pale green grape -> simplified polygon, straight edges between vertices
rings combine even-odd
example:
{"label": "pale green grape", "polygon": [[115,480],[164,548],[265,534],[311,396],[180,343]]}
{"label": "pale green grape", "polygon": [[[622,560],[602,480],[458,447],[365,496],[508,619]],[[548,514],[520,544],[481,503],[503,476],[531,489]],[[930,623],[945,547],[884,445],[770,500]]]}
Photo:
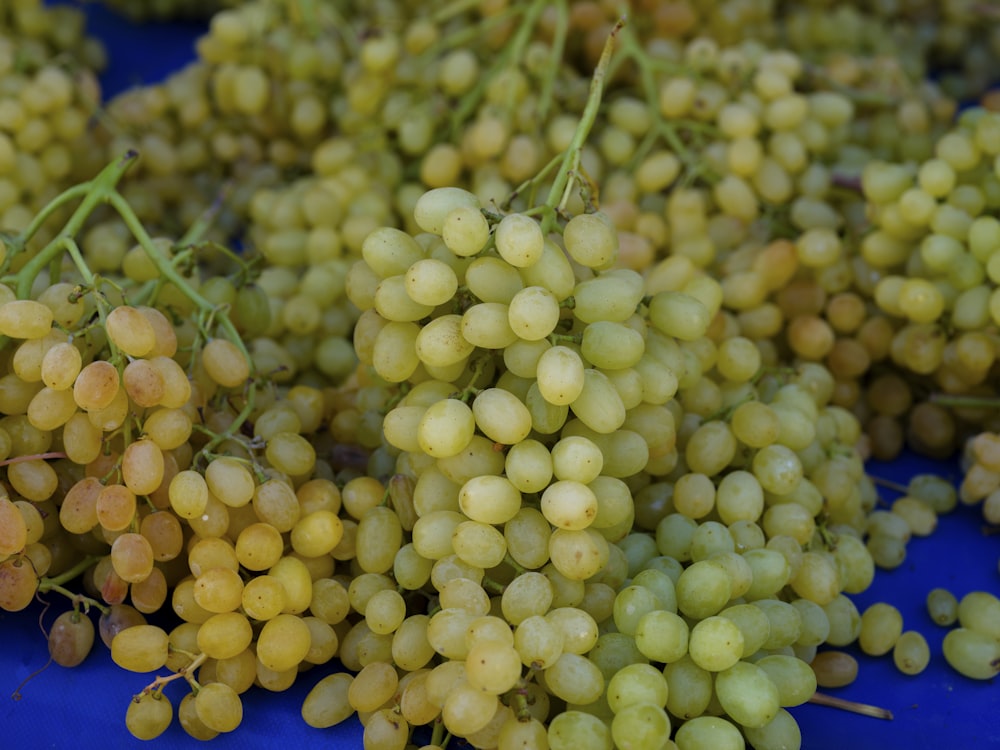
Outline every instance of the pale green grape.
{"label": "pale green grape", "polygon": [[462,337],[462,317],[456,314],[441,315],[421,328],[416,337],[414,344],[415,352],[420,361],[427,365],[438,367],[448,367],[466,360],[475,348],[473,344]]}
{"label": "pale green grape", "polygon": [[683,618],[673,612],[662,610],[649,611],[641,616],[636,625],[634,635],[636,646],[645,657],[651,660],[668,664],[677,661],[685,655],[688,649],[689,629]]}
{"label": "pale green grape", "polygon": [[580,282],[573,291],[574,303],[573,311],[576,318],[585,323],[593,323],[599,321],[624,322],[635,313],[644,291],[642,277],[634,271],[626,268],[603,272],[595,278]]}
{"label": "pale green grape", "polygon": [[770,634],[768,640],[764,643],[763,648],[770,650],[786,647],[791,645],[797,641],[801,635],[802,621],[798,610],[789,603],[775,599],[763,599],[754,601],[753,605],[759,607],[769,619],[770,625]]}
{"label": "pale green grape", "polygon": [[429,455],[439,458],[445,458],[457,455],[467,448],[474,434],[476,425],[474,413],[470,407],[458,399],[444,399],[428,407],[418,423],[418,442],[421,449]]}
{"label": "pale green grape", "polygon": [[452,299],[457,291],[458,280],[454,269],[444,262],[433,258],[421,258],[406,269],[404,276],[406,293],[416,303],[433,307],[444,304]]}
{"label": "pale green grape", "polygon": [[902,632],[903,626],[903,619],[898,609],[888,604],[880,602],[869,606],[862,615],[860,632],[858,640],[862,650],[869,655],[879,656],[889,652],[894,646]]}
{"label": "pale green grape", "polygon": [[718,615],[734,622],[743,636],[744,642],[741,658],[748,658],[760,650],[770,637],[770,621],[765,613],[758,607],[748,604],[738,604],[724,608]]}
{"label": "pale green grape", "polygon": [[[485,246],[490,234],[489,224],[477,205],[457,205],[446,213],[441,224],[441,236],[449,250],[461,257],[468,257],[478,254]],[[418,199],[417,210],[421,207]]]}
{"label": "pale green grape", "polygon": [[664,738],[669,737],[671,726],[670,718],[662,707],[653,703],[637,703],[625,707],[616,712],[611,724],[611,731],[615,746],[623,750],[657,750],[663,747]]}
{"label": "pale green grape", "polygon": [[446,218],[451,211],[461,207],[474,209],[478,212],[480,206],[478,198],[472,193],[462,189],[453,187],[442,187],[430,190],[423,194],[418,200],[414,208],[414,218],[418,226],[424,231],[439,235],[442,234]]}
{"label": "pale green grape", "polygon": [[692,629],[689,638],[689,653],[692,660],[700,667],[708,671],[717,672],[727,669],[739,661],[742,655],[744,644],[743,636],[738,626],[731,620],[717,616],[710,616],[698,622]]}
{"label": "pale green grape", "polygon": [[897,668],[906,675],[913,675],[921,673],[928,665],[930,661],[930,651],[926,639],[918,631],[906,631],[901,634],[893,648],[893,661]]}
{"label": "pale green grape", "polygon": [[778,689],[765,670],[748,662],[740,661],[716,675],[715,685],[716,695],[726,714],[739,724],[750,727],[759,727],[771,722],[780,707],[780,698]]}
{"label": "pale green grape", "polygon": [[597,666],[587,658],[573,653],[563,653],[556,662],[543,671],[546,688],[553,694],[569,703],[584,705],[596,701],[604,691],[605,680]]}
{"label": "pale green grape", "polygon": [[744,750],[746,745],[742,736],[736,726],[722,718],[707,716],[700,716],[685,723],[679,728],[675,737],[675,741],[679,750]]}
{"label": "pale green grape", "polygon": [[685,341],[693,341],[705,336],[711,318],[708,309],[695,297],[680,292],[664,291],[654,296],[649,306],[649,318],[653,325],[664,334]]}
{"label": "pale green grape", "polygon": [[571,348],[562,345],[552,347],[543,352],[537,361],[536,373],[538,393],[550,404],[564,406],[572,404],[580,397],[585,385],[586,377],[584,364],[579,354]]}
{"label": "pale green grape", "polygon": [[575,710],[567,710],[554,717],[549,724],[548,733],[548,742],[550,750],[612,750],[613,741],[610,727],[593,715]]}
{"label": "pale green grape", "polygon": [[755,662],[756,666],[764,671],[777,688],[780,704],[783,708],[799,705],[809,700],[815,692],[817,686],[815,673],[809,664],[794,656],[776,654],[767,656]]}
{"label": "pale green grape", "polygon": [[798,750],[801,746],[801,731],[794,717],[787,711],[782,708],[769,723],[761,727],[753,728],[745,727],[743,731],[746,739],[755,750]]}
{"label": "pale green grape", "polygon": [[960,627],[946,633],[943,643],[943,653],[948,664],[966,677],[985,680],[993,678],[1000,670],[1000,642],[988,635]]}
{"label": "pale green grape", "polygon": [[691,618],[701,620],[719,612],[731,598],[732,586],[728,572],[725,567],[713,560],[696,561],[683,571],[676,585],[677,602],[678,608],[683,614]]}
{"label": "pale green grape", "polygon": [[626,411],[620,396],[606,375],[595,369],[585,369],[582,388],[570,406],[574,414],[589,428],[600,434],[610,434],[622,427],[626,417]]}
{"label": "pale green grape", "polygon": [[584,327],[581,345],[581,353],[592,366],[599,369],[616,370],[632,367],[640,360],[645,350],[644,338],[640,332],[623,323],[598,320]]}
{"label": "pale green grape", "polygon": [[980,591],[974,591],[964,596],[959,603],[957,613],[960,626],[994,638],[1000,641],[1000,599],[988,592]]}
{"label": "pale green grape", "polygon": [[538,262],[543,255],[544,239],[540,226],[533,218],[519,214],[508,214],[496,226],[494,239],[497,251],[503,259],[511,265],[520,268],[530,267]]}
{"label": "pale green grape", "polygon": [[686,655],[677,660],[667,663],[663,671],[668,687],[667,708],[671,714],[681,719],[692,719],[703,714],[710,704],[713,694],[713,674],[697,665],[690,656]]}
{"label": "pale green grape", "polygon": [[519,338],[530,341],[535,341],[543,339],[553,332],[560,319],[560,305],[554,294],[546,288],[538,286],[529,286],[517,292],[511,299],[508,308],[508,321],[511,328]]}

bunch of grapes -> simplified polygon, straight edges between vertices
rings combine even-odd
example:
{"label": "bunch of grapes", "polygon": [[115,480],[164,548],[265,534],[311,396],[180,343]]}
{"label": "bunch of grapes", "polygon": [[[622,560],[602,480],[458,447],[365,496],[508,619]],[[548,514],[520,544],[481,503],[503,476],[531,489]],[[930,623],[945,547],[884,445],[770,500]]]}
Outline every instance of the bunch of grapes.
{"label": "bunch of grapes", "polygon": [[[981,397],[993,395],[997,316],[991,253],[998,247],[997,114],[970,109],[952,126],[955,102],[924,77],[931,55],[919,2],[895,12],[809,4],[775,17],[769,2],[637,2],[623,28],[615,2],[455,2],[431,13],[413,3],[249,2],[215,13],[193,64],[160,85],[135,89],[110,102],[93,130],[84,126],[98,95],[90,75],[51,62],[57,51],[97,62],[72,15],[23,0],[0,14],[0,69],[0,221],[11,233],[0,235],[0,608],[18,612],[37,595],[66,595],[72,603],[47,634],[54,661],[78,665],[99,635],[124,670],[159,673],[127,706],[126,727],[142,740],[159,736],[174,722],[173,687],[188,686],[175,711],[183,730],[201,740],[235,730],[244,718],[241,695],[255,685],[279,692],[336,657],[347,670],[318,677],[301,710],[307,724],[327,728],[358,714],[369,750],[401,750],[420,736],[443,748],[448,733],[480,748],[798,748],[800,731],[788,709],[853,679],[858,664],[838,649],[854,644],[916,675],[931,658],[926,642],[889,603],[859,611],[850,597],[904,561],[910,538],[928,535],[958,500],[983,503],[992,523],[1000,473],[992,432],[973,439],[962,487],[922,474],[884,511],[862,460],[895,456],[904,437],[928,453],[949,453],[962,437],[956,418],[992,430]],[[963,675],[987,680],[997,672],[996,598],[979,591],[958,601],[936,592],[929,609],[962,626],[945,639],[945,658]],[[970,64],[984,54],[986,36],[955,5],[942,51],[974,38]],[[105,156],[114,160],[96,178],[69,188]],[[861,32],[845,45],[830,16]],[[927,401],[929,387],[942,389],[955,407]]]}

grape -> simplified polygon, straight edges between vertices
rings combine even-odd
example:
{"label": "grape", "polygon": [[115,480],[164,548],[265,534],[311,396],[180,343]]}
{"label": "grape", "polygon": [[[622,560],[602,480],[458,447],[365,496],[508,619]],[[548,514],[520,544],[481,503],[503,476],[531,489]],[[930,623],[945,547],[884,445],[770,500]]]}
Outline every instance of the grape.
{"label": "grape", "polygon": [[583,750],[610,750],[613,744],[611,729],[596,717],[580,711],[568,710],[556,716],[551,722],[548,729],[548,743],[551,750],[570,750],[576,748]]}
{"label": "grape", "polygon": [[220,682],[203,685],[195,694],[195,710],[199,719],[209,728],[218,732],[227,732],[232,731],[241,723],[243,716],[242,703],[237,693],[230,686]]}
{"label": "grape", "polygon": [[48,640],[49,653],[53,661],[62,666],[71,667],[79,665],[87,657],[94,643],[95,629],[92,620],[85,615],[73,610],[60,614],[49,629]]}
{"label": "grape", "polygon": [[898,669],[905,674],[918,674],[924,670],[930,661],[930,652],[926,640],[918,631],[906,631],[900,635],[893,649],[893,660]]}
{"label": "grape", "polygon": [[740,661],[717,674],[715,684],[716,696],[729,717],[744,726],[755,728],[763,726],[772,720],[780,707],[780,696],[777,686],[770,679],[767,672],[756,665]]}
{"label": "grape", "polygon": [[130,701],[125,718],[125,724],[131,734],[139,739],[150,740],[159,736],[167,729],[173,718],[173,709],[169,699],[160,692],[139,694]]}
{"label": "grape", "polygon": [[723,718],[704,716],[694,718],[684,724],[679,728],[675,737],[675,741],[679,750],[706,750],[711,747],[720,750],[740,750],[745,747],[745,743],[737,728]]}
{"label": "grape", "polygon": [[119,631],[114,635],[111,645],[112,659],[120,666],[131,671],[148,672],[161,668],[167,661],[168,634],[156,625],[138,624]]}

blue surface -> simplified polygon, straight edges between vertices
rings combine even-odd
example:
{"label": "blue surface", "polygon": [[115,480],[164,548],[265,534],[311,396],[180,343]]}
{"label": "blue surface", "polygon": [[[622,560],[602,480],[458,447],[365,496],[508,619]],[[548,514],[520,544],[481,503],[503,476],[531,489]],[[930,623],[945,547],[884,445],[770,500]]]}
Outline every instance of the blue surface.
{"label": "blue surface", "polygon": [[[911,541],[906,562],[895,572],[880,571],[871,589],[854,598],[860,610],[876,601],[887,601],[902,610],[905,628],[922,631],[932,649],[932,662],[924,674],[909,678],[896,670],[890,657],[870,658],[853,649],[862,667],[856,683],[829,693],[891,709],[894,721],[880,721],[810,704],[792,710],[801,727],[805,750],[865,750],[869,748],[1000,748],[1000,724],[995,717],[1000,701],[995,680],[980,683],[958,675],[945,664],[939,647],[946,630],[931,622],[923,602],[929,589],[942,586],[959,596],[976,589],[1000,593],[997,563],[1000,552],[999,538],[982,535],[979,508],[961,508],[943,518],[934,536]],[[92,748],[149,746],[131,737],[124,727],[124,715],[130,696],[150,681],[147,676],[124,672],[112,663],[108,652],[100,643],[82,665],[72,670],[53,665],[25,685],[19,702],[10,698],[18,684],[47,661],[46,645],[36,623],[41,607],[35,604],[27,612],[0,616],[0,748]],[[361,748],[361,728],[355,717],[334,729],[318,730],[306,726],[298,712],[307,691],[332,668],[326,665],[302,674],[290,690],[276,695],[254,688],[244,695],[244,722],[234,733],[213,739],[213,748],[272,748],[279,744],[304,748]],[[113,93],[131,85],[156,80],[192,58],[192,40],[201,27],[189,24],[135,26],[98,7],[88,6],[93,32],[107,40],[112,64],[103,79],[105,92]],[[872,475],[903,482],[915,472],[954,470],[952,465],[909,456],[892,463],[869,465]],[[158,744],[183,750],[205,745],[186,736],[176,720]],[[166,690],[176,707],[184,693],[184,686],[173,682]],[[54,607],[45,617],[46,626],[65,605],[54,595]]]}

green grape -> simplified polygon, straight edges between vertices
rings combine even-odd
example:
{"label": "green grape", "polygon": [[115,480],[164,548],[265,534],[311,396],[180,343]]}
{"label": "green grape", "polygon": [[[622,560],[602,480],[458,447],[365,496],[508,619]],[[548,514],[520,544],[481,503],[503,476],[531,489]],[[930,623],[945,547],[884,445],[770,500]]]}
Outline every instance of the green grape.
{"label": "green grape", "polygon": [[770,722],[777,713],[780,706],[780,696],[778,688],[770,678],[765,670],[752,663],[740,661],[728,668],[719,672],[716,677],[715,684],[716,696],[728,716],[741,725],[751,727],[760,727]]}
{"label": "green grape", "polygon": [[737,625],[743,637],[744,643],[741,658],[747,658],[759,651],[770,638],[771,625],[768,616],[758,607],[748,604],[739,604],[727,607],[719,612],[719,616],[730,620]]}
{"label": "green grape", "polygon": [[968,629],[1000,640],[1000,599],[987,592],[975,591],[965,595],[959,603],[957,613],[960,626]]}
{"label": "green grape", "polygon": [[580,352],[586,360],[596,368],[610,370],[618,370],[631,367],[639,361],[645,350],[643,335],[624,323],[598,320],[584,327]]}
{"label": "green grape", "polygon": [[472,410],[478,427],[485,435],[495,442],[507,445],[517,444],[526,438],[531,429],[531,417],[527,407],[514,394],[500,388],[488,388],[479,392],[472,403]]}
{"label": "green grape", "polygon": [[507,263],[518,268],[526,268],[532,266],[540,260],[543,254],[544,240],[539,224],[529,217],[522,214],[508,214],[496,225],[494,239],[498,253]]}
{"label": "green grape", "polygon": [[585,529],[592,523],[598,512],[598,500],[593,491],[584,483],[568,479],[554,482],[547,487],[541,495],[540,510],[549,522],[560,529],[576,530]]}
{"label": "green grape", "polygon": [[625,707],[616,712],[611,724],[611,733],[616,746],[624,750],[650,750],[663,747],[664,738],[669,736],[671,729],[670,719],[666,711],[660,706],[653,703],[636,703]]}
{"label": "green grape", "polygon": [[608,683],[607,689],[609,706],[616,714],[628,706],[647,704],[661,707],[666,705],[668,691],[667,682],[661,671],[648,664],[634,664],[625,667],[617,672]]}
{"label": "green grape", "polygon": [[153,625],[139,624],[119,631],[112,640],[111,651],[113,661],[126,670],[138,672],[148,672],[161,668],[166,662],[168,650],[168,635],[163,629]]}
{"label": "green grape", "polygon": [[649,306],[649,318],[653,325],[664,334],[685,341],[694,341],[705,335],[710,321],[710,312],[701,301],[694,297],[680,292],[664,291],[654,296]]}
{"label": "green grape", "polygon": [[713,694],[713,678],[712,673],[698,666],[690,656],[686,655],[677,660],[666,664],[663,673],[668,685],[667,709],[672,715],[682,719],[692,719],[703,714],[710,704]]}
{"label": "green grape", "polygon": [[[576,318],[585,323],[593,323],[599,321],[622,322],[628,319],[635,313],[643,295],[643,282],[640,275],[629,269],[618,269],[610,271],[605,271],[593,278],[578,283],[573,291],[574,304],[573,311]],[[553,293],[559,298],[559,294],[553,289]]]}
{"label": "green grape", "polygon": [[420,329],[415,340],[415,351],[421,362],[427,365],[438,367],[448,367],[465,361],[474,350],[474,345],[462,337],[462,317],[455,314],[439,316]]}
{"label": "green grape", "polygon": [[[565,252],[549,238],[544,241],[541,257],[533,264],[520,268],[520,274],[525,286],[541,286],[550,290],[560,303],[573,295],[576,290],[576,281],[572,266]],[[629,314],[635,311],[633,307]]]}
{"label": "green grape", "polygon": [[699,716],[680,726],[674,739],[679,750],[742,750],[746,747],[744,740],[738,729],[731,723],[721,718],[709,716]]}
{"label": "green grape", "polygon": [[767,598],[775,594],[789,581],[791,574],[791,567],[786,557],[779,550],[769,549],[752,549],[743,553],[744,558],[750,566],[753,575],[751,587],[744,595],[747,600],[754,601]]}
{"label": "green grape", "polygon": [[[440,233],[448,249],[460,257],[467,257],[475,255],[483,249],[489,237],[490,229],[488,222],[481,212],[478,205],[456,205],[445,214],[441,222]],[[421,219],[417,217],[417,212],[422,208],[419,200],[415,212],[415,217],[419,225]]]}
{"label": "green grape", "polygon": [[556,528],[549,537],[548,550],[551,564],[560,575],[571,581],[583,582],[595,575],[607,564],[609,557],[609,545],[606,539],[596,530],[590,528],[582,529],[572,529]]}
{"label": "green grape", "polygon": [[217,682],[201,686],[195,695],[195,708],[198,718],[209,728],[218,732],[227,732],[235,730],[242,721],[243,715],[242,701],[237,693],[229,686],[223,683]]}
{"label": "green grape", "polygon": [[732,584],[728,572],[724,566],[713,560],[706,560],[693,563],[683,571],[676,585],[677,602],[678,608],[684,615],[694,619],[703,620],[707,617],[718,614],[730,599],[732,592]]}
{"label": "green grape", "polygon": [[786,647],[794,643],[800,638],[802,626],[802,618],[797,609],[787,602],[775,599],[762,599],[753,602],[753,605],[763,610],[770,623],[770,634],[768,640],[764,643],[763,648],[769,650]]}
{"label": "green grape", "polygon": [[511,328],[521,340],[534,341],[543,339],[553,332],[560,319],[560,305],[554,294],[546,288],[538,286],[528,286],[514,294],[508,304],[508,322]]}
{"label": "green grape", "polygon": [[338,724],[348,718],[354,711],[347,699],[347,693],[354,679],[351,675],[343,671],[326,676],[314,685],[302,703],[302,717],[309,726],[324,729]]}
{"label": "green grape", "polygon": [[922,634],[916,631],[905,631],[900,636],[893,648],[893,661],[897,668],[906,675],[913,675],[921,673],[927,666],[930,660],[930,651],[927,643]]}
{"label": "green grape", "polygon": [[142,693],[132,698],[126,711],[125,724],[130,733],[135,737],[142,740],[151,740],[161,735],[169,726],[173,717],[173,709],[169,699],[162,692]]}
{"label": "green grape", "polygon": [[[538,669],[543,669],[555,662],[563,651],[563,634],[557,626],[543,616],[535,615],[522,621],[513,635],[513,645],[523,665]],[[506,632],[510,633],[507,627]]]}
{"label": "green grape", "polygon": [[573,349],[563,346],[553,346],[542,353],[537,362],[535,377],[539,394],[550,404],[558,406],[567,406],[574,403],[582,394],[586,381],[585,367],[580,355]]}
{"label": "green grape", "polygon": [[874,603],[866,609],[861,618],[861,628],[859,636],[859,645],[864,652],[871,655],[878,656],[887,653],[892,649],[902,632],[903,624],[902,616],[896,608],[885,603]]}
{"label": "green grape", "polygon": [[569,703],[583,705],[591,703],[600,697],[605,688],[605,679],[596,665],[590,660],[577,654],[563,653],[555,662],[543,672],[546,689],[553,694]]}
{"label": "green grape", "polygon": [[590,714],[575,710],[567,710],[555,716],[549,724],[547,740],[550,750],[611,750],[613,746],[611,729],[598,718]]}
{"label": "green grape", "polygon": [[739,627],[731,620],[718,616],[709,616],[695,624],[689,636],[689,653],[692,660],[700,667],[711,672],[720,672],[730,667],[740,659],[744,648],[744,639]]}
{"label": "green grape", "polygon": [[777,688],[778,692],[779,702],[782,707],[789,707],[799,705],[809,700],[816,691],[817,681],[816,674],[809,664],[794,656],[775,654],[763,658],[755,662],[756,666],[764,671]]}
{"label": "green grape", "polygon": [[428,407],[418,423],[418,441],[421,449],[426,453],[437,458],[445,458],[458,455],[467,448],[474,434],[476,425],[474,413],[470,407],[460,400],[448,398],[437,402]]}
{"label": "green grape", "polygon": [[953,624],[958,618],[958,601],[952,593],[942,588],[934,588],[928,594],[926,600],[928,611],[931,617],[937,624],[945,626]]}
{"label": "green grape", "polygon": [[479,211],[479,201],[471,192],[457,188],[436,188],[423,194],[418,201],[414,209],[414,218],[419,227],[424,231],[439,235],[442,233],[446,217],[453,210],[460,207],[474,208]]}
{"label": "green grape", "polygon": [[757,750],[778,750],[779,748],[787,750],[798,750],[802,744],[801,731],[795,719],[789,712],[782,708],[768,724],[758,728],[744,727],[743,732],[748,743]]}
{"label": "green grape", "polygon": [[943,643],[943,652],[947,663],[964,676],[974,679],[992,679],[1000,670],[1000,642],[988,635],[966,628],[960,627],[946,633]]}

